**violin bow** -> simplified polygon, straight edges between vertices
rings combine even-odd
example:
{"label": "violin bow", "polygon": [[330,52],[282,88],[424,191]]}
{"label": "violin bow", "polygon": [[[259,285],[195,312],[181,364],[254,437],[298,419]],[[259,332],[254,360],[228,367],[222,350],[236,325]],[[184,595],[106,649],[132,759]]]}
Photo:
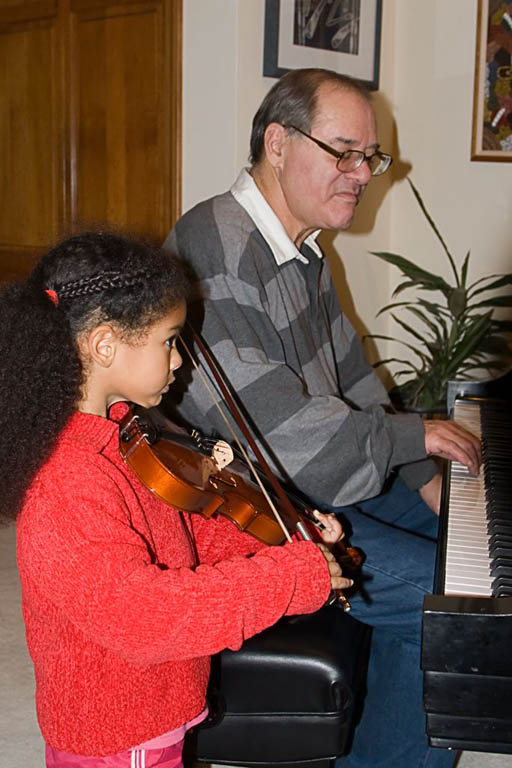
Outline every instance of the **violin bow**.
{"label": "violin bow", "polygon": [[[217,363],[213,359],[206,345],[201,337],[187,320],[186,325],[214,378],[235,421],[240,429],[275,493],[281,502],[286,513],[303,539],[311,540],[310,534],[265,459],[245,422],[243,417],[222,376]],[[250,467],[258,483],[264,492],[272,510],[288,541],[292,540],[290,535],[280,516],[265,490],[246,452],[241,445],[229,422],[225,420],[238,445],[247,459]],[[339,602],[344,611],[350,611],[350,603],[340,590],[333,590],[329,603]],[[199,367],[187,345],[180,336],[181,342],[195,368],[199,371]],[[214,405],[218,406],[216,400]]]}
{"label": "violin bow", "polygon": [[[180,336],[180,342],[198,373],[214,404],[232,436],[253,475],[256,482],[260,488],[280,526],[286,539],[291,542],[292,538],[275,505],[267,490],[263,484],[247,452],[234,431],[232,426],[215,398],[215,394],[183,338]],[[249,443],[253,442],[253,438],[248,431],[242,417],[217,369],[204,345],[202,340],[195,339],[199,346],[201,344],[206,355],[205,361],[213,365],[212,372],[223,394],[228,405],[233,407],[232,414],[241,430],[246,437]],[[285,502],[287,513],[293,511],[293,518],[297,517],[297,512],[291,506],[288,498]],[[192,327],[188,324],[192,335],[196,334]],[[257,444],[255,455],[260,454]],[[264,471],[265,475],[268,479],[268,474]],[[262,457],[264,464],[266,459]]]}

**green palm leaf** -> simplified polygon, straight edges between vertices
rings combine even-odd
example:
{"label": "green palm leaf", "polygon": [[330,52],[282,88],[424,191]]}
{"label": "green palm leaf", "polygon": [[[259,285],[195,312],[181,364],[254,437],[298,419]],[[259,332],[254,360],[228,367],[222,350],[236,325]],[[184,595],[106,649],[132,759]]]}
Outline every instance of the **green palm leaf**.
{"label": "green palm leaf", "polygon": [[466,285],[468,268],[469,265],[470,251],[468,251],[461,270],[461,284],[465,289]]}
{"label": "green palm leaf", "polygon": [[493,282],[486,285],[471,293],[471,297],[486,291],[491,290],[496,290],[505,286],[512,285],[512,274],[506,274],[501,276],[497,275],[492,275],[485,278],[482,278],[471,286],[472,287],[486,280],[489,280],[495,278],[499,278]]}
{"label": "green palm leaf", "polygon": [[452,256],[449,251],[447,246],[436,225],[427,210],[419,192],[411,180],[407,178],[409,184],[423,213],[431,227],[441,243],[446,254],[449,260],[458,286],[460,282],[456,267]]}
{"label": "green palm leaf", "polygon": [[403,307],[407,306],[412,302],[396,302],[391,304],[387,305],[380,310],[379,311],[376,316],[377,317],[385,312],[398,307]]}
{"label": "green palm leaf", "polygon": [[[439,329],[435,322],[429,319],[426,314],[416,307],[412,306],[407,308],[407,312],[408,311],[413,314],[417,317],[439,337]],[[423,338],[419,335],[420,340]]]}
{"label": "green palm leaf", "polygon": [[491,298],[487,299],[472,305],[472,309],[483,307],[512,307],[512,294],[507,296],[498,296]]}
{"label": "green palm leaf", "polygon": [[488,332],[490,324],[490,312],[488,314],[476,319],[465,332],[460,340],[457,344],[456,348],[450,362],[450,370],[456,374],[459,367],[462,363],[478,346],[481,341]]}
{"label": "green palm leaf", "polygon": [[439,290],[447,294],[453,289],[443,278],[418,267],[412,262],[397,254],[386,252],[370,252],[375,256],[395,266],[401,270],[405,277],[411,278],[412,284],[419,285],[426,290]]}

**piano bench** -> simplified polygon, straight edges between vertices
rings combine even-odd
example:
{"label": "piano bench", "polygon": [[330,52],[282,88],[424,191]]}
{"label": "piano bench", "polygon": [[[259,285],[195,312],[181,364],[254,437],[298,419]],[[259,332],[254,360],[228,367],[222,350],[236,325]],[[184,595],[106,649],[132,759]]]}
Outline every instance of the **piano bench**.
{"label": "piano bench", "polygon": [[300,764],[312,768],[325,768],[348,748],[352,730],[363,698],[371,630],[336,607],[325,607],[315,614],[285,618],[272,627],[246,641],[238,652],[224,651],[213,658],[209,702],[211,711],[208,719],[188,734],[185,755],[187,761],[259,767],[274,765],[286,768]]}

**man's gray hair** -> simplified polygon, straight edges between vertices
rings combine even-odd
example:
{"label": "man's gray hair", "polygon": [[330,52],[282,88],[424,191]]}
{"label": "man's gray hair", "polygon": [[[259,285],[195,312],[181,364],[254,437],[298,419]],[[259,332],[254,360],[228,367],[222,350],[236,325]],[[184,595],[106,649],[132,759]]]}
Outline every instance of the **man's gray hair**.
{"label": "man's gray hair", "polygon": [[253,120],[250,142],[250,163],[255,166],[263,157],[265,132],[268,125],[274,122],[283,125],[293,125],[309,134],[314,119],[317,103],[317,94],[321,85],[330,84],[343,90],[357,93],[369,101],[370,97],[368,90],[357,80],[330,70],[317,68],[291,70],[281,77],[264,98]]}

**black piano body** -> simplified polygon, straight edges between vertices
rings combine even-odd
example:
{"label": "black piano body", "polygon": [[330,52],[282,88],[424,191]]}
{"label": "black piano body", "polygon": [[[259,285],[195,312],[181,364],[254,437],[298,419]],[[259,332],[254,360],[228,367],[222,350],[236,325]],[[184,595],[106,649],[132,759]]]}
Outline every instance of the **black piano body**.
{"label": "black piano body", "polygon": [[[505,588],[500,590],[501,596],[495,597],[495,578],[490,596],[446,594],[447,531],[450,514],[450,464],[445,469],[434,592],[424,599],[422,646],[422,666],[424,678],[424,705],[429,743],[437,747],[512,754],[512,592],[509,588],[509,554],[505,551]],[[486,383],[461,383],[449,393],[456,407],[458,397],[474,398],[475,407],[484,409],[490,398],[493,407],[503,413],[503,422],[510,421],[512,410],[512,370],[505,375]],[[512,432],[500,440],[506,459],[493,451],[500,469],[505,477],[500,504],[501,514],[504,518],[504,537],[506,547],[510,546],[510,568],[512,572],[512,493],[509,486],[512,481]],[[493,483],[486,470],[483,482],[486,496]],[[486,437],[482,422],[482,438],[485,443]],[[487,508],[485,516],[493,515]]]}

